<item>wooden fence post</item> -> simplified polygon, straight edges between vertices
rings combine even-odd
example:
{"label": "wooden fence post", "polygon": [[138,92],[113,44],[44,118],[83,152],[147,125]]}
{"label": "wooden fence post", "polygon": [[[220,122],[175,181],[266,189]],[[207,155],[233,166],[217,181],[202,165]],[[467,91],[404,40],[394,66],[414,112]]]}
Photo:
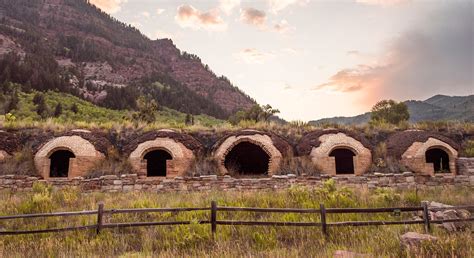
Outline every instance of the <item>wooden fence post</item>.
{"label": "wooden fence post", "polygon": [[430,221],[430,217],[428,208],[428,204],[425,200],[424,202],[422,202],[423,211],[423,215],[425,231],[426,233],[430,233],[431,231]]}
{"label": "wooden fence post", "polygon": [[323,203],[321,203],[320,205],[320,209],[321,223],[323,235],[324,234],[327,238],[328,234],[327,230],[326,215],[326,210]]}
{"label": "wooden fence post", "polygon": [[103,202],[99,202],[98,206],[97,217],[97,226],[96,233],[99,234],[102,228],[103,224],[103,218],[104,204]]}
{"label": "wooden fence post", "polygon": [[216,201],[211,201],[211,218],[210,216],[211,222],[211,230],[213,240],[216,232],[217,226],[216,220],[217,222],[217,205]]}

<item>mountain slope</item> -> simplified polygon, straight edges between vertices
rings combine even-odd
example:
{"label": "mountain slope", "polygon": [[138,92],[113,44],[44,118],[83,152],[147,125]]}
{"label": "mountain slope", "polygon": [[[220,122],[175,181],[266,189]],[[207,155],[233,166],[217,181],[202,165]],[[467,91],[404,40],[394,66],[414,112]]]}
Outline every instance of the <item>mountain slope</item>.
{"label": "mountain slope", "polygon": [[[428,121],[445,120],[474,121],[474,95],[464,96],[455,96],[437,95],[423,101],[410,100],[403,102],[407,105],[410,115],[410,122]],[[340,117],[326,118],[309,122],[313,124],[332,123],[350,125],[362,124],[367,123],[370,119],[370,111],[361,115],[350,117]]]}
{"label": "mountain slope", "polygon": [[[132,116],[133,112],[124,110],[112,110],[97,106],[91,103],[65,93],[48,91],[43,94],[46,103],[45,110],[49,118],[56,122],[65,123],[95,123],[103,125],[107,123],[129,123],[133,121]],[[33,91],[29,93],[19,92],[19,100],[16,108],[10,111],[17,120],[24,122],[37,121],[42,119],[36,112],[37,107],[33,102],[34,96],[38,93]],[[157,112],[155,116],[157,124],[167,124],[171,126],[185,126],[186,114],[181,113],[174,110],[164,108]],[[224,123],[225,122],[205,115],[198,115],[193,117],[196,125],[208,126],[212,126]],[[56,106],[60,103],[63,111],[58,115],[54,115]],[[0,126],[2,119],[0,115]]]}
{"label": "mountain slope", "polygon": [[138,30],[115,19],[84,0],[0,0],[0,56],[12,52],[18,53],[23,59],[33,55],[51,57],[56,61],[61,71],[61,78],[68,78],[69,86],[86,98],[98,103],[105,99],[110,87],[123,87],[129,85],[139,88],[148,87],[155,82],[165,85],[168,92],[162,92],[156,95],[171,101],[157,100],[161,102],[171,102],[170,107],[189,113],[192,103],[180,103],[179,96],[184,94],[192,97],[191,101],[200,103],[192,113],[201,112],[218,117],[226,117],[234,111],[251,107],[256,102],[231,84],[227,78],[216,76],[197,56],[180,51],[170,39],[151,40],[141,34]]}

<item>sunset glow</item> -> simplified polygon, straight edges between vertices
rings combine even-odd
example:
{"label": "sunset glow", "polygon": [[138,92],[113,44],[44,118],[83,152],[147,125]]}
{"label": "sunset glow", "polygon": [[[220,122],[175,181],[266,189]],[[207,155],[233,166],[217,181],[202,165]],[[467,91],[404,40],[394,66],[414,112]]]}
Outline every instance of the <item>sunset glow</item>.
{"label": "sunset glow", "polygon": [[181,50],[198,55],[216,74],[228,77],[234,84],[262,104],[270,104],[281,111],[281,116],[288,120],[309,120],[333,116],[347,116],[366,112],[378,100],[390,98],[395,100],[422,99],[438,94],[459,95],[474,94],[473,64],[474,60],[473,23],[473,3],[469,1],[350,0],[342,1],[279,0],[255,1],[226,0],[216,1],[91,0],[96,5],[120,20],[135,26],[151,39],[170,38]]}

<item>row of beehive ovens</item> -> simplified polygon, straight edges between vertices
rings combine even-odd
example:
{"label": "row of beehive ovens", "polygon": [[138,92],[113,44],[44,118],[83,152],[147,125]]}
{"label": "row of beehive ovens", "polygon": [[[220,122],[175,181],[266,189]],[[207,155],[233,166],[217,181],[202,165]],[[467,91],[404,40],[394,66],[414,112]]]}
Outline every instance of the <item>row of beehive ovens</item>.
{"label": "row of beehive ovens", "polygon": [[[250,130],[244,130],[226,134],[210,146],[204,147],[202,143],[190,135],[167,130],[162,130],[146,133],[131,140],[122,149],[122,153],[127,156],[136,174],[152,177],[166,177],[184,176],[197,156],[204,155],[214,158],[218,168],[215,174],[250,175],[271,175],[278,172],[283,159],[295,157],[309,157],[314,166],[315,171],[332,175],[346,174],[361,175],[368,171],[373,162],[371,145],[367,139],[350,131],[332,130],[324,130],[307,133],[294,147],[283,138],[273,133]],[[42,143],[35,150],[34,160],[37,171],[45,178],[67,177],[71,178],[87,175],[94,166],[105,158],[108,140],[99,138],[83,130],[57,137],[53,137]],[[456,160],[458,156],[456,143],[443,136],[420,131],[411,130],[392,134],[386,141],[388,155],[396,158],[411,171],[427,175],[438,173],[456,173]],[[8,156],[8,152],[0,151],[3,156]]]}

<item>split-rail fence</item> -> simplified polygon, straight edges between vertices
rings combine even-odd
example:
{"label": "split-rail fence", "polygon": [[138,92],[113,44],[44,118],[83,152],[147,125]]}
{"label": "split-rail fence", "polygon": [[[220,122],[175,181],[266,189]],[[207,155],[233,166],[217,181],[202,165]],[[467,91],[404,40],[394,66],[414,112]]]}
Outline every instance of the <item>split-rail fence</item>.
{"label": "split-rail fence", "polygon": [[[463,209],[471,211],[474,211],[474,205],[459,206],[436,208],[428,207],[427,202],[422,202],[421,206],[407,207],[363,208],[327,208],[321,203],[319,209],[275,208],[239,207],[218,206],[216,201],[212,201],[210,207],[168,208],[115,209],[105,209],[104,203],[99,203],[97,210],[46,213],[0,216],[0,222],[6,220],[57,217],[84,216],[96,216],[97,219],[95,224],[90,225],[30,230],[0,230],[0,236],[5,235],[36,234],[68,231],[85,230],[94,230],[98,234],[103,230],[108,229],[134,227],[175,225],[198,224],[209,224],[213,236],[216,234],[218,225],[247,226],[287,226],[320,227],[325,236],[329,234],[328,229],[335,227],[354,226],[374,226],[397,225],[423,224],[426,232],[430,233],[432,224],[440,224],[450,222],[474,222],[474,217],[459,219],[431,220],[429,215],[429,211],[436,211],[452,209],[457,210]],[[177,213],[195,211],[209,211],[208,220],[190,221],[161,221],[139,222],[115,223],[104,223],[104,216],[112,216],[115,214],[127,214],[160,213],[170,212]],[[302,213],[319,215],[319,222],[299,222],[238,220],[218,220],[217,212],[245,212],[268,213]],[[326,217],[330,214],[383,213],[391,213],[395,216],[399,216],[404,212],[419,212],[421,211],[423,215],[422,219],[410,220],[342,221],[336,221],[328,222]]]}

